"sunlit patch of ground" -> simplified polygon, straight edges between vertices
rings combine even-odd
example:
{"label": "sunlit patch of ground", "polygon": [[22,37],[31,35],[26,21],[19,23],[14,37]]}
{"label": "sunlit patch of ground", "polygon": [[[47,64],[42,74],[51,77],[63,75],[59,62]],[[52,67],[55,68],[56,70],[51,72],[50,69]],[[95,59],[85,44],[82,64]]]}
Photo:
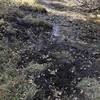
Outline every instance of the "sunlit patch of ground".
{"label": "sunlit patch of ground", "polygon": [[97,13],[94,14],[92,13],[88,15],[87,19],[91,21],[92,22],[99,24],[100,24],[100,11],[99,13],[95,14]]}
{"label": "sunlit patch of ground", "polygon": [[[67,17],[68,16],[73,18],[74,19],[79,19],[86,20],[86,16],[83,14],[77,11],[75,11],[75,8],[72,8],[76,5],[72,2],[74,1],[70,1],[70,2],[67,1],[65,2],[58,1],[54,0],[56,1],[52,1],[46,0],[48,1],[43,0],[39,1],[41,3],[42,1],[42,5],[44,5],[48,12],[52,14],[66,16]],[[66,7],[63,8],[61,8],[60,9],[59,4]],[[57,7],[58,6],[59,9],[56,9],[55,7],[55,3]],[[52,4],[54,4],[54,8],[53,9]],[[65,9],[61,11],[60,12],[61,9]],[[67,4],[66,2],[67,2],[68,2]],[[58,5],[57,6],[57,4],[58,4]],[[47,7],[47,5],[48,5],[48,6]],[[50,5],[51,5],[51,6],[50,7]]]}
{"label": "sunlit patch of ground", "polygon": [[63,12],[55,10],[48,8],[45,9],[49,10],[47,11],[53,14],[60,15],[68,17],[72,17],[74,19],[79,19],[86,20],[86,16],[83,15],[79,13],[71,11],[61,11]]}
{"label": "sunlit patch of ground", "polygon": [[14,0],[14,2],[21,4],[25,4],[25,3],[30,5],[34,5],[35,2],[36,4],[36,0]]}

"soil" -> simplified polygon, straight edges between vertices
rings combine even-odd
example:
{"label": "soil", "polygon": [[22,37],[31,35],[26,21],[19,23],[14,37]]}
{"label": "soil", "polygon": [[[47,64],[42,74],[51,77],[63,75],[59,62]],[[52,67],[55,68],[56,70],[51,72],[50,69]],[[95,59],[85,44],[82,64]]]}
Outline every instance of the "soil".
{"label": "soil", "polygon": [[[56,7],[54,3],[54,5],[49,2],[51,0],[40,0],[40,4],[45,4],[46,7],[45,10],[40,12],[33,8],[29,6],[28,6],[26,10],[26,6],[21,6],[17,8],[10,9],[8,13],[3,15],[2,14],[0,21],[0,37],[2,41],[4,37],[6,39],[5,43],[11,48],[14,48],[14,44],[18,41],[18,46],[17,48],[19,52],[20,56],[20,58],[17,64],[16,69],[20,70],[21,69],[27,68],[30,62],[46,65],[45,69],[38,73],[34,76],[34,82],[36,85],[38,90],[34,96],[33,95],[33,100],[44,100],[43,97],[47,100],[64,100],[62,99],[65,95],[66,96],[70,97],[72,95],[76,96],[78,99],[76,100],[81,100],[80,97],[84,98],[84,94],[82,93],[80,88],[77,88],[77,84],[85,77],[96,78],[99,82],[100,72],[99,64],[100,54],[100,50],[99,46],[100,40],[100,28],[98,24],[92,23],[87,20],[85,15],[79,14],[78,15],[79,11],[75,12],[75,9],[67,9],[67,12],[61,5],[61,8],[58,7],[54,8],[52,6]],[[64,36],[63,40],[59,42],[59,40],[55,41],[52,40],[54,25],[54,24],[58,25],[60,29],[59,31],[61,36]],[[63,9],[62,14],[59,9]],[[55,10],[55,14],[51,11]],[[58,11],[57,13],[56,11],[57,9]],[[70,13],[70,17],[68,13]],[[58,37],[54,37],[55,39]]]}

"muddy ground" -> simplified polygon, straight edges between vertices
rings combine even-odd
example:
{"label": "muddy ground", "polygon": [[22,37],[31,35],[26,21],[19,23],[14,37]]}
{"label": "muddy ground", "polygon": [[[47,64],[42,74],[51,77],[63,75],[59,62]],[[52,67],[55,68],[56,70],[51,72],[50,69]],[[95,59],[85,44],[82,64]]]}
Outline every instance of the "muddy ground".
{"label": "muddy ground", "polygon": [[[76,8],[75,7],[71,9],[64,7],[58,7],[62,3],[57,1],[51,4],[49,1],[42,0],[42,1],[38,2],[43,5],[37,7],[33,5],[33,7],[28,5],[12,6],[8,7],[6,10],[3,9],[0,14],[0,54],[1,58],[0,65],[1,65],[0,70],[1,74],[0,75],[0,96],[1,100],[16,100],[99,100],[100,96],[99,97],[100,90],[97,92],[96,88],[97,84],[99,87],[100,69],[100,49],[99,45],[100,41],[100,27],[98,23],[95,23],[88,20],[86,15],[85,15]],[[93,92],[89,94],[87,92],[90,88]],[[54,4],[57,2],[56,6]],[[45,7],[43,6],[45,3]],[[98,93],[98,95],[96,94],[94,93]],[[94,97],[91,95],[95,95]]]}

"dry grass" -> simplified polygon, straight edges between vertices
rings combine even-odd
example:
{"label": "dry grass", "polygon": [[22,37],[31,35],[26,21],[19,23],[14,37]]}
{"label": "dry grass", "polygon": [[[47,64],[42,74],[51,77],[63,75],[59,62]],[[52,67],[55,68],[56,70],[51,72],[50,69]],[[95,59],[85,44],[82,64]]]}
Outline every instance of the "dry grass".
{"label": "dry grass", "polygon": [[26,3],[30,5],[34,5],[35,4],[37,0],[13,0],[18,3],[25,4]]}

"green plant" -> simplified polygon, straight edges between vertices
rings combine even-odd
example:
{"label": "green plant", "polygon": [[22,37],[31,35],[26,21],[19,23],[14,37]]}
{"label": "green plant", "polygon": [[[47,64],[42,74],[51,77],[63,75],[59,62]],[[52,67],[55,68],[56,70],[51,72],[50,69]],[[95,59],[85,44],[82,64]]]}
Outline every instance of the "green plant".
{"label": "green plant", "polygon": [[83,89],[84,93],[85,93],[86,99],[87,100],[88,97],[89,99],[90,100],[100,100],[100,83],[94,78],[84,78],[78,85],[79,88]]}

